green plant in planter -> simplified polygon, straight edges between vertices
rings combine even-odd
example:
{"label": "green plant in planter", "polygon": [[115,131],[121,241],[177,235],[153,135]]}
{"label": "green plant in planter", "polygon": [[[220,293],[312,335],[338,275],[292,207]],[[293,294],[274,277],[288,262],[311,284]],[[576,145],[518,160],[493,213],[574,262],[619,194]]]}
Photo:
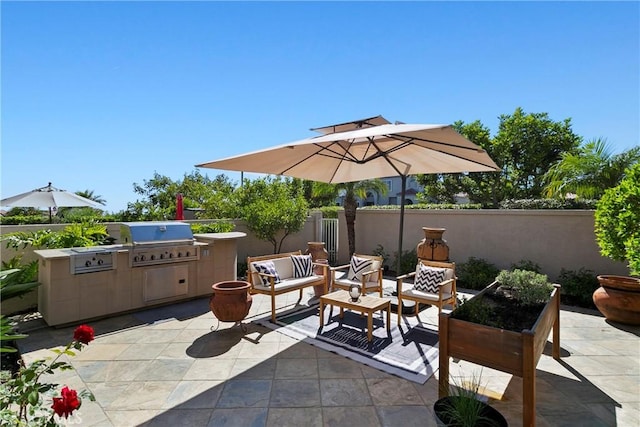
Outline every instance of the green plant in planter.
{"label": "green plant in planter", "polygon": [[520,304],[525,305],[545,304],[549,299],[553,286],[549,283],[546,275],[540,274],[533,271],[516,269],[511,271],[505,270],[501,271],[495,279],[500,283],[498,290],[499,292],[509,294]]}
{"label": "green plant in planter", "polygon": [[503,426],[507,425],[506,421],[500,413],[486,403],[480,400],[481,378],[481,374],[477,377],[474,375],[467,381],[452,379],[451,385],[449,389],[449,396],[442,398],[435,402],[434,407],[434,411],[439,421],[446,426],[454,427]]}
{"label": "green plant in planter", "polygon": [[597,204],[595,215],[595,230],[596,240],[601,250],[601,254],[617,261],[627,261],[631,276],[640,276],[640,184],[640,162],[636,164],[627,170],[625,178],[616,186],[607,190]]}
{"label": "green plant in planter", "polygon": [[496,278],[498,286],[487,289],[484,293],[468,300],[464,300],[452,313],[450,317],[482,325],[519,332],[523,330],[532,328],[544,305],[549,301],[554,286],[548,282],[547,276],[532,271],[515,269],[511,271],[504,270],[500,272]]}

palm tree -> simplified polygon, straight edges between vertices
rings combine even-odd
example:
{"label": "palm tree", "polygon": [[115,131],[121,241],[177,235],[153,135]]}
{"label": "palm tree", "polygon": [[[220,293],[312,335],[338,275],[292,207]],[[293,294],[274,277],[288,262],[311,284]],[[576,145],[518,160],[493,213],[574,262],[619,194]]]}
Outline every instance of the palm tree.
{"label": "palm tree", "polygon": [[386,195],[388,190],[387,185],[380,179],[368,180],[353,182],[334,184],[330,184],[314,182],[312,193],[313,197],[325,197],[329,195],[333,201],[341,192],[344,192],[344,208],[347,227],[349,250],[350,258],[355,252],[355,223],[357,207],[357,198],[366,199],[368,192],[373,191],[382,195]]}
{"label": "palm tree", "polygon": [[547,184],[545,190],[546,197],[564,197],[571,192],[581,198],[599,199],[606,189],[616,186],[624,178],[626,169],[640,161],[640,147],[636,147],[616,155],[611,154],[610,148],[605,139],[599,138],[588,142],[576,152],[566,152],[562,154],[560,160],[552,166],[545,175],[544,179]]}
{"label": "palm tree", "polygon": [[90,190],[86,189],[88,190],[74,192],[76,193],[75,194],[80,196],[94,201],[100,204],[105,205],[106,201],[101,195],[95,195],[93,190]]}

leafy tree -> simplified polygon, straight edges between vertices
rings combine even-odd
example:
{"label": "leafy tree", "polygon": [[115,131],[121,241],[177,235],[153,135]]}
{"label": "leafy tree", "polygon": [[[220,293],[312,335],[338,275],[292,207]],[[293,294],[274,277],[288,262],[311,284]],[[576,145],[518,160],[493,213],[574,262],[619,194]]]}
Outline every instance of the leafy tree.
{"label": "leafy tree", "polygon": [[525,114],[521,108],[517,108],[512,115],[500,115],[499,131],[492,139],[488,129],[478,121],[467,124],[461,121],[455,122],[454,127],[462,134],[485,150],[501,169],[501,172],[488,172],[464,174],[426,175],[418,176],[418,182],[427,188],[426,195],[431,196],[437,201],[451,202],[455,194],[461,192],[467,194],[471,202],[497,208],[502,200],[513,199],[540,198],[544,186],[543,177],[547,167],[557,161],[563,152],[571,152],[576,150],[582,138],[572,132],[570,118],[557,123],[550,119],[547,113],[533,113]]}
{"label": "leafy tree", "polygon": [[305,223],[308,211],[308,205],[304,197],[301,181],[288,178],[274,177],[269,176],[252,181],[245,180],[243,187],[236,190],[237,201],[242,217],[246,222],[249,229],[257,238],[270,242],[273,246],[273,253],[279,253],[286,237],[301,230]]}
{"label": "leafy tree", "polygon": [[571,119],[568,118],[560,122],[551,121],[547,113],[533,113],[525,114],[521,108],[517,108],[513,114],[500,116],[499,130],[493,142],[497,149],[498,164],[503,170],[506,175],[508,185],[507,198],[521,199],[526,198],[540,198],[544,186],[543,177],[548,167],[559,159],[563,152],[572,152],[577,149],[582,138],[572,132],[571,125]]}
{"label": "leafy tree", "polygon": [[[491,205],[495,205],[507,196],[503,184],[505,180],[504,172],[483,172],[470,174],[432,174],[418,175],[417,180],[425,189],[424,193],[427,197],[419,197],[425,201],[434,201],[440,203],[454,203],[456,194],[462,192],[469,195],[471,203],[481,203]],[[491,138],[489,129],[477,120],[467,124],[461,121],[454,122],[453,127],[460,133],[487,151],[490,157],[500,166],[499,159],[503,157],[499,151],[499,147],[494,144]]]}
{"label": "leafy tree", "polygon": [[327,198],[333,200],[344,191],[344,208],[347,227],[349,250],[350,257],[355,251],[355,225],[357,206],[357,198],[366,199],[368,191],[374,191],[385,196],[388,190],[387,185],[380,179],[368,180],[353,182],[334,184],[330,184],[318,182],[314,183],[313,193],[314,197],[323,198]]}
{"label": "leafy tree", "polygon": [[169,218],[175,218],[176,210],[176,195],[180,192],[183,196],[183,204],[184,208],[207,206],[215,206],[216,200],[222,197],[216,193],[221,192],[226,195],[233,192],[233,185],[226,175],[219,175],[213,180],[197,171],[184,175],[183,181],[173,181],[169,177],[161,175],[156,172],[151,180],[144,180],[142,185],[134,183],[134,192],[140,195],[144,198],[128,204],[126,211],[123,215],[123,220],[161,220]]}
{"label": "leafy tree", "polygon": [[605,139],[594,139],[579,148],[577,152],[568,152],[562,153],[560,160],[553,165],[545,175],[544,179],[547,184],[545,188],[545,195],[549,197],[557,197],[564,198],[569,192],[583,198],[599,199],[606,189],[614,187],[624,178],[626,169],[640,161],[640,147],[635,147],[617,155],[613,155]]}

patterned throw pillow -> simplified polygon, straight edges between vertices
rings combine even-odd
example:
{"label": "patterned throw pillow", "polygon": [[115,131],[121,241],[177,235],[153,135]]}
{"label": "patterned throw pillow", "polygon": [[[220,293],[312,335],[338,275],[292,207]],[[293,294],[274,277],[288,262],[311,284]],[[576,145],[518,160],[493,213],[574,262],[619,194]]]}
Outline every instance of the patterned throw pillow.
{"label": "patterned throw pillow", "polygon": [[433,293],[437,293],[439,284],[444,281],[446,270],[445,268],[439,268],[426,266],[422,264],[419,264],[419,268],[414,285],[414,289],[421,291]]}
{"label": "patterned throw pillow", "polygon": [[294,278],[299,278],[308,277],[313,274],[312,263],[312,255],[291,255],[291,259],[293,264],[294,270]]}
{"label": "patterned throw pillow", "polygon": [[[271,261],[266,261],[262,262],[257,262],[253,264],[257,272],[261,273],[270,274],[275,276],[275,283],[279,283],[281,280],[273,262]],[[270,285],[270,281],[268,277],[260,276],[262,283],[266,286]]]}
{"label": "patterned throw pillow", "polygon": [[371,259],[352,256],[350,264],[350,268],[348,274],[348,279],[355,281],[362,281],[362,277],[364,273],[371,271],[371,267],[373,263]]}

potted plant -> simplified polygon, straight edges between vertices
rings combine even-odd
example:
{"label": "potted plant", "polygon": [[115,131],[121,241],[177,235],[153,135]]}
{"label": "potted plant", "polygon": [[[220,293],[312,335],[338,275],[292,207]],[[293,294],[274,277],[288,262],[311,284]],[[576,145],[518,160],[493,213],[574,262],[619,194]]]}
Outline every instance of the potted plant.
{"label": "potted plant", "polygon": [[[535,378],[536,366],[546,344],[549,333],[553,328],[553,343],[552,354],[555,360],[560,358],[559,329],[560,286],[549,284],[546,276],[530,271],[517,269],[512,271],[502,271],[493,283],[449,313],[441,313],[439,324],[439,347],[440,397],[446,397],[448,390],[449,358],[453,357],[512,374],[523,378],[523,426],[535,426]],[[527,321],[519,318],[524,314],[529,314]],[[517,318],[518,323],[512,322]]]}
{"label": "potted plant", "polygon": [[628,262],[631,277],[610,275],[604,275],[598,276],[601,287],[593,293],[593,301],[596,306],[605,316],[609,320],[627,324],[640,325],[640,278],[640,247],[640,202],[640,162],[628,169],[624,179],[617,186],[607,190],[597,204],[595,215],[595,235],[602,254],[614,260]]}
{"label": "potted plant", "polygon": [[438,425],[452,427],[506,427],[508,425],[504,417],[494,408],[480,399],[480,375],[477,379],[474,375],[468,383],[455,384],[450,387],[448,396],[439,398],[434,404],[434,412]]}

